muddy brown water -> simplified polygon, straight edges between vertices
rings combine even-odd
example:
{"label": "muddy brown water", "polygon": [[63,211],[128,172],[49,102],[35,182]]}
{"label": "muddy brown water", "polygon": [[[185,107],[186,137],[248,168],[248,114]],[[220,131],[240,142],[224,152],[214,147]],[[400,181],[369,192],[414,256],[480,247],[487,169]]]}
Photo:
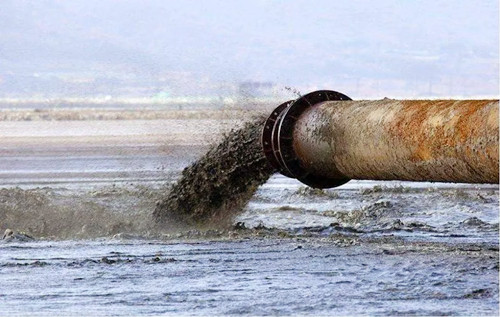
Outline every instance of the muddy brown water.
{"label": "muddy brown water", "polygon": [[157,203],[154,213],[155,219],[161,224],[175,223],[177,227],[179,222],[194,225],[225,225],[230,224],[234,216],[250,199],[259,186],[268,180],[274,170],[268,163],[262,152],[260,141],[261,130],[266,118],[258,115],[238,129],[233,130],[227,134],[219,144],[214,146],[201,158],[183,170],[181,177],[176,183],[172,185],[163,199]]}
{"label": "muddy brown water", "polygon": [[[7,228],[33,235],[35,241],[0,240],[0,310],[4,315],[41,316],[88,314],[93,316],[126,315],[311,315],[433,315],[498,316],[498,185],[448,184],[396,182],[352,181],[335,189],[311,190],[293,179],[276,174],[257,189],[240,213],[238,208],[222,213],[227,219],[235,216],[232,229],[154,228],[153,212],[156,202],[167,197],[164,185],[179,180],[182,168],[191,164],[207,151],[206,143],[228,129],[228,121],[188,119],[156,121],[86,122],[76,128],[73,121],[41,124],[21,122],[0,123],[2,133],[12,135],[8,142],[2,137],[0,208],[0,234]],[[114,133],[113,138],[86,138],[101,132]],[[54,137],[37,137],[44,131]],[[72,131],[82,132],[73,137]]]}

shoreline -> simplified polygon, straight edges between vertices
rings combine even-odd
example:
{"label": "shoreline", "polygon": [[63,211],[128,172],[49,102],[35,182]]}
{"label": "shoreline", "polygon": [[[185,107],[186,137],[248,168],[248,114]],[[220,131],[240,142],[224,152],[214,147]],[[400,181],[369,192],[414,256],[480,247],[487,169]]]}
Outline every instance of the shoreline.
{"label": "shoreline", "polygon": [[125,109],[79,108],[47,109],[0,109],[0,122],[5,121],[81,121],[94,120],[98,121],[117,120],[150,120],[173,119],[185,120],[188,119],[200,119],[231,120],[247,118],[272,111],[272,107],[265,108],[245,109],[240,108],[236,109],[210,109],[206,110],[202,109],[189,110],[167,109]]}

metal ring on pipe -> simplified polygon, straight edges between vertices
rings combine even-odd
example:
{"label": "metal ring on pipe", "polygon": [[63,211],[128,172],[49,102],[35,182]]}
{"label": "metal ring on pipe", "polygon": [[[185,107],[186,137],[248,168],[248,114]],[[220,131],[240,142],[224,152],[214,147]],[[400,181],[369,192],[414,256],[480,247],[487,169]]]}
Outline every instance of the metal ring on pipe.
{"label": "metal ring on pipe", "polygon": [[271,114],[265,122],[261,137],[261,142],[263,149],[264,154],[271,166],[279,172],[284,175],[288,177],[293,177],[293,175],[287,174],[285,170],[283,170],[282,165],[279,160],[278,155],[275,151],[275,147],[277,150],[277,134],[275,131],[277,126],[276,121],[278,121],[286,108],[290,106],[295,100],[290,100],[284,103],[283,103],[276,108]]}
{"label": "metal ring on pipe", "polygon": [[339,92],[326,90],[320,90],[305,95],[292,102],[289,101],[277,107],[266,122],[262,136],[262,141],[264,153],[272,165],[281,173],[286,176],[295,178],[307,185],[317,188],[329,188],[339,186],[349,181],[349,178],[337,179],[331,179],[311,174],[301,166],[300,161],[295,153],[293,146],[293,132],[295,123],[303,112],[310,107],[325,101],[344,100],[352,100],[349,97]]}

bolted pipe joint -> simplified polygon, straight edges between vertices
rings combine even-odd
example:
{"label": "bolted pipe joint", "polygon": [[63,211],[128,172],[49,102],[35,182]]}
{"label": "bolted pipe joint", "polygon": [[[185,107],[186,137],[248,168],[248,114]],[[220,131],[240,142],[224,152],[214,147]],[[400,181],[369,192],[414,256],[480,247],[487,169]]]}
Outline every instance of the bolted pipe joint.
{"label": "bolted pipe joint", "polygon": [[282,174],[289,177],[297,179],[303,183],[312,187],[319,188],[328,188],[340,186],[350,180],[343,175],[339,174],[332,178],[326,177],[312,173],[305,169],[294,149],[294,138],[293,133],[295,124],[300,116],[305,110],[325,101],[333,101],[352,100],[347,95],[334,91],[322,90],[309,93],[296,100],[291,100],[284,103],[277,107],[266,121],[264,126],[261,140],[264,153],[270,164]]}
{"label": "bolted pipe joint", "polygon": [[354,101],[339,92],[322,90],[310,93],[299,98],[282,104],[275,109],[264,125],[261,139],[264,153],[270,164],[285,176],[292,177],[312,187],[319,188],[329,188],[339,186],[352,179],[428,181],[467,183],[498,183],[498,173],[499,159],[498,100],[402,100]]}

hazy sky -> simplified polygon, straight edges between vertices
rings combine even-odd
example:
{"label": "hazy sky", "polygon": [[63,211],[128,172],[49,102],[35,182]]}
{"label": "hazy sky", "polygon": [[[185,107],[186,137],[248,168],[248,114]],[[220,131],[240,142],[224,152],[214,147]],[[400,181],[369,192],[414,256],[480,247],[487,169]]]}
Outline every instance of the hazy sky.
{"label": "hazy sky", "polygon": [[272,1],[268,0],[237,1],[223,0],[172,1],[156,0],[60,0],[2,0],[0,7],[0,76],[4,73],[95,73],[108,75],[157,77],[167,73],[174,73],[188,81],[194,78],[201,81],[234,82],[249,80],[266,81],[307,89],[326,88],[342,91],[349,95],[406,95],[410,96],[433,95],[494,96],[498,94],[499,22],[498,1],[380,0],[313,0]]}

